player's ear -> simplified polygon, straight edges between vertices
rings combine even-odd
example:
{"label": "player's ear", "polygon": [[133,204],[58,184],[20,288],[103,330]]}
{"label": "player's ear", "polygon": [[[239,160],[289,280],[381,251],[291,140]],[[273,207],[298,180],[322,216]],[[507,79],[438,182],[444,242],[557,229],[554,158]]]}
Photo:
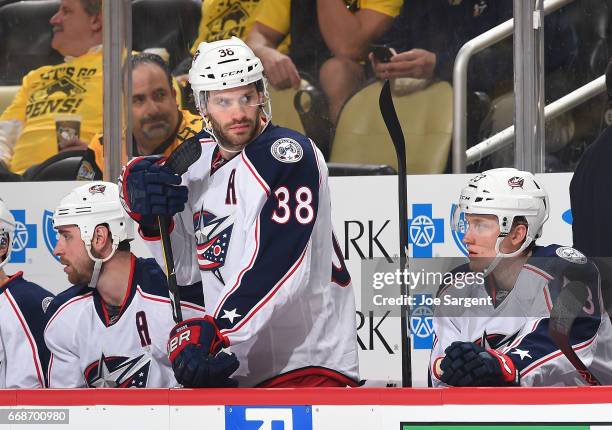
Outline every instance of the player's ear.
{"label": "player's ear", "polygon": [[520,223],[513,226],[509,235],[511,239],[513,245],[518,245],[522,244],[526,237],[528,228],[525,224]]}
{"label": "player's ear", "polygon": [[108,227],[107,225],[101,224],[95,227],[91,244],[93,252],[94,251],[99,255],[106,254],[107,247],[110,250],[112,246],[112,241]]}

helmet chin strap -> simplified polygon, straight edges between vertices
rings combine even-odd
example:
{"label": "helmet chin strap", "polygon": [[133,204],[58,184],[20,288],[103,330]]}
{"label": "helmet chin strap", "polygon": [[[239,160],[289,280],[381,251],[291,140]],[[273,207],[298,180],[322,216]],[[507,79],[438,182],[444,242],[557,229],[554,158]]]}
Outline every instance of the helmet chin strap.
{"label": "helmet chin strap", "polygon": [[522,245],[515,251],[511,253],[505,254],[500,251],[500,246],[505,236],[499,236],[496,241],[495,249],[496,255],[492,261],[489,265],[483,272],[485,277],[492,273],[500,262],[502,258],[509,258],[517,256],[521,253],[533,242],[533,238],[529,236],[526,237]]}
{"label": "helmet chin strap", "polygon": [[115,253],[117,249],[118,245],[115,240],[112,245],[112,249],[110,254],[104,259],[93,257],[91,250],[91,242],[84,244],[89,257],[94,263],[94,267],[91,279],[88,285],[89,288],[94,289],[96,288],[102,268],[102,264],[109,260]]}

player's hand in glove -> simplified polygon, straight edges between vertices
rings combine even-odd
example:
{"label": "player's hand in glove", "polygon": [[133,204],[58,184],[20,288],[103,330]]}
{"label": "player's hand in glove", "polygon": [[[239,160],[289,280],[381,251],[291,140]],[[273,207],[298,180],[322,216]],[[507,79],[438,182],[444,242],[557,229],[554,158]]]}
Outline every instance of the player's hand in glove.
{"label": "player's hand in glove", "polygon": [[177,381],[186,387],[237,387],[237,382],[229,377],[239,367],[239,363],[235,355],[220,352],[221,348],[229,345],[227,339],[223,337],[216,326],[213,318],[208,315],[203,318],[194,318],[178,324],[171,330],[168,346],[169,358],[173,368]]}
{"label": "player's hand in glove", "polygon": [[148,156],[144,157],[138,157],[130,161],[125,167],[120,178],[120,195],[122,203],[129,215],[140,225],[143,232],[148,236],[156,235],[157,227],[157,216],[171,217],[175,214],[183,211],[188,195],[188,188],[180,185],[182,180],[179,175],[175,174],[167,167],[163,165],[164,158],[157,156]]}
{"label": "player's hand in glove", "polygon": [[485,349],[471,342],[453,342],[445,351],[445,356],[440,363],[440,367],[443,373],[439,376],[441,381],[452,386],[503,386],[519,384],[519,373],[511,359],[507,356],[494,350]]}

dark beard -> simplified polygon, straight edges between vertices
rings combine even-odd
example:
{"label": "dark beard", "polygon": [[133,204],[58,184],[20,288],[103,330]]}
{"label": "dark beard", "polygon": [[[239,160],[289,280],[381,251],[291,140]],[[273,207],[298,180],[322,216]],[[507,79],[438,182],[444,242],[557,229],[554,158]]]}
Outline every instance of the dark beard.
{"label": "dark beard", "polygon": [[[230,150],[239,151],[241,150],[256,137],[259,133],[259,127],[253,127],[251,132],[244,144],[239,145],[232,143],[226,134],[222,130],[218,123],[211,117],[209,117],[209,120],[216,138],[220,142],[221,146]],[[253,126],[255,124],[249,120],[249,125]],[[256,121],[260,121],[260,118],[258,114]]]}

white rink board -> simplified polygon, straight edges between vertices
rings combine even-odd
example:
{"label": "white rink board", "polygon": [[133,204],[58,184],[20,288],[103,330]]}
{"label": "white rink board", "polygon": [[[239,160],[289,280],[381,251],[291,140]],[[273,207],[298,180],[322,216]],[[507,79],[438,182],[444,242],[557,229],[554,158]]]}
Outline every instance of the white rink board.
{"label": "white rink board", "polygon": [[[399,318],[388,317],[383,320],[375,315],[371,321],[367,313],[372,309],[361,309],[359,290],[361,285],[360,274],[361,252],[366,259],[384,257],[381,247],[391,257],[399,254],[397,176],[380,177],[339,177],[329,178],[332,195],[334,229],[356,289],[357,309],[365,315],[363,327],[358,331],[365,350],[360,350],[360,372],[363,379],[386,380],[401,380],[401,342]],[[56,293],[68,287],[67,280],[62,267],[53,257],[46,244],[45,233],[49,226],[44,224],[44,210],[53,211],[60,199],[81,182],[44,182],[40,183],[0,183],[0,196],[12,210],[25,210],[19,234],[20,242],[28,246],[20,255],[25,262],[9,264],[5,267],[10,274],[22,269],[26,278]],[[431,245],[431,255],[445,257],[462,255],[452,236],[449,217],[451,206],[457,200],[460,190],[472,175],[428,175],[408,177],[408,217],[413,217],[413,204],[431,205],[431,218],[438,222],[442,221],[442,229],[436,229],[436,237],[444,236],[444,241]],[[549,193],[551,204],[551,214],[539,244],[557,243],[567,245],[571,244],[571,226],[562,219],[562,214],[570,208],[569,197],[569,183],[572,175],[568,173],[538,175]],[[426,382],[426,368],[429,354],[427,350],[417,350],[413,356],[413,377],[415,386],[423,386]],[[141,240],[137,239],[132,249],[138,256],[150,256]],[[413,245],[409,251],[413,256]],[[32,235],[33,228],[37,234]]]}
{"label": "white rink board", "polygon": [[[461,425],[474,429],[494,430],[505,425],[513,425],[517,429],[558,428],[605,430],[612,429],[612,404],[567,404],[559,405],[539,404],[520,405],[520,414],[516,415],[519,405],[462,405],[456,404],[434,405],[369,405],[365,404],[277,406],[263,403],[244,407],[224,404],[187,406],[177,405],[117,405],[61,406],[68,414],[68,423],[56,424],[0,424],[0,429],[38,429],[45,428],[98,430],[103,429],[123,430],[140,429],[155,430],[197,428],[220,430],[248,429],[271,430],[275,429],[294,430],[326,430],[349,429],[353,430],[424,429],[447,429],[453,425]],[[228,410],[243,408],[239,420],[228,418]],[[256,411],[268,410],[265,419],[256,419],[257,415],[247,415],[249,411]],[[300,416],[294,412],[303,408],[308,411],[307,417]],[[14,410],[38,408],[19,405]],[[257,399],[257,394],[252,392],[253,399]],[[237,421],[243,426],[237,428]],[[534,423],[527,426],[520,423]]]}

